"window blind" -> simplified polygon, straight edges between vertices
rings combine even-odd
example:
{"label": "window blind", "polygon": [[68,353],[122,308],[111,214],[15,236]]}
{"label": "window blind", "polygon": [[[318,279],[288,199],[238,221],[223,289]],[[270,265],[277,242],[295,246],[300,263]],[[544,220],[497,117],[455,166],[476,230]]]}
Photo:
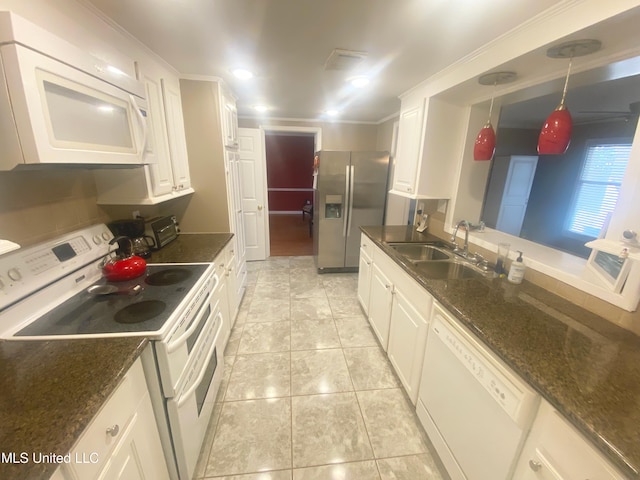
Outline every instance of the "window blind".
{"label": "window blind", "polygon": [[631,144],[594,144],[588,147],[574,200],[573,207],[570,214],[569,231],[581,235],[593,238],[597,238],[607,217],[614,210],[618,197],[621,183],[625,173],[631,149]]}

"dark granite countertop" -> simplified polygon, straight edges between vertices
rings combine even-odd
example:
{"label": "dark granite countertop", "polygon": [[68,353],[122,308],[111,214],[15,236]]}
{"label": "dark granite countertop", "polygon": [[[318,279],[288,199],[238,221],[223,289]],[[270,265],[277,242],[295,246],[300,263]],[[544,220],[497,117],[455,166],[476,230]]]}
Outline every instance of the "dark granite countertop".
{"label": "dark granite countertop", "polygon": [[0,479],[48,479],[59,466],[51,463],[34,463],[31,459],[32,454],[67,454],[148,343],[145,338],[137,337],[121,338],[44,341],[0,341],[0,443],[0,452],[6,454],[14,452],[19,462],[23,451],[29,456],[29,462],[25,464],[0,462]]}
{"label": "dark granite countertop", "polygon": [[[6,454],[14,452],[19,462],[21,453],[67,454],[149,341],[142,337],[119,338],[36,341],[0,341],[0,452]],[[229,233],[183,234],[160,250],[153,253],[148,263],[187,263],[212,262],[234,235]],[[30,462],[24,464],[0,462],[0,479],[48,479],[59,466],[55,464]]]}
{"label": "dark granite countertop", "polygon": [[221,252],[226,245],[233,237],[233,233],[212,233],[196,234],[182,233],[176,239],[159,250],[153,252],[147,263],[187,263],[210,262]]}
{"label": "dark granite countertop", "polygon": [[398,226],[362,227],[367,235],[492,350],[560,412],[630,478],[640,478],[640,338],[592,313],[526,281],[519,285],[510,284],[504,279],[481,279],[434,280],[425,277],[385,242],[411,242],[441,240],[436,237],[415,232],[412,227]]}

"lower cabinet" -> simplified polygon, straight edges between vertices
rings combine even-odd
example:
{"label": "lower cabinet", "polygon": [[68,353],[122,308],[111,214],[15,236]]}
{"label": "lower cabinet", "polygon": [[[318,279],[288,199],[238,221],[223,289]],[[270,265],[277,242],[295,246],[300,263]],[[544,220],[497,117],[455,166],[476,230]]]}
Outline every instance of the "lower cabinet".
{"label": "lower cabinet", "polygon": [[358,299],[368,315],[369,322],[382,347],[386,352],[410,399],[416,404],[422,368],[422,363],[428,330],[428,321],[431,308],[432,297],[412,278],[398,266],[381,250],[370,244],[368,249],[361,248],[360,269],[358,283]]}
{"label": "lower cabinet", "polygon": [[402,291],[402,285],[396,285],[392,301],[388,353],[389,359],[414,406],[417,401],[425,348],[429,326],[428,320],[432,301],[431,296],[424,292],[422,301],[412,303],[409,299],[409,295]]}
{"label": "lower cabinet", "polygon": [[393,297],[393,285],[391,281],[385,274],[378,265],[374,263],[372,267],[371,276],[371,282],[369,298],[369,322],[383,349],[387,351],[388,347],[390,320],[391,322],[391,312]]}
{"label": "lower cabinet", "polygon": [[359,302],[365,314],[369,314],[370,291],[372,268],[372,259],[365,249],[361,245],[359,262],[358,281],[358,287],[357,294]]}
{"label": "lower cabinet", "polygon": [[135,480],[140,479],[168,479],[169,476],[141,363],[139,358],[126,374],[123,380],[92,421],[70,452],[72,462],[64,465],[55,473],[53,478],[70,480],[109,479]]}
{"label": "lower cabinet", "polygon": [[625,477],[618,473],[601,454],[594,449],[586,439],[561,417],[559,413],[547,402],[543,400],[516,467],[513,479],[524,480],[571,480],[576,479],[623,480]]}

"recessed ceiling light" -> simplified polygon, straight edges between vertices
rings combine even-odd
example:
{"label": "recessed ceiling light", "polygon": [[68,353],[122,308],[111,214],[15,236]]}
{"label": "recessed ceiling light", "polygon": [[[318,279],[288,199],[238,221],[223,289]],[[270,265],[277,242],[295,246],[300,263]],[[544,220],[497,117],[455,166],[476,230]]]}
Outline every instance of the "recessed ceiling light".
{"label": "recessed ceiling light", "polygon": [[336,109],[330,109],[325,111],[325,113],[329,116],[335,116],[339,115],[340,111]]}
{"label": "recessed ceiling light", "polygon": [[256,105],[253,107],[256,111],[261,112],[266,112],[268,109],[268,107],[264,105]]}
{"label": "recessed ceiling light", "polygon": [[366,86],[370,83],[370,81],[369,77],[365,76],[357,76],[349,79],[348,80],[351,84],[353,86],[357,88],[362,88]]}
{"label": "recessed ceiling light", "polygon": [[253,78],[254,76],[253,72],[250,71],[245,69],[239,68],[238,69],[234,69],[232,72],[236,78],[243,80],[247,80]]}

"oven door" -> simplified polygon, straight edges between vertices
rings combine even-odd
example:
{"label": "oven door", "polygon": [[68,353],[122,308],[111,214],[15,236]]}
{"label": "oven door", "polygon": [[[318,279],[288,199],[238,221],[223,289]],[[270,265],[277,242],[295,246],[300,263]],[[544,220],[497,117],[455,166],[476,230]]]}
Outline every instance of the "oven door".
{"label": "oven door", "polygon": [[214,294],[221,284],[218,275],[213,275],[206,282],[187,308],[182,312],[177,325],[166,339],[154,343],[164,397],[170,398],[177,395],[178,386],[186,373],[187,365],[191,362],[191,357],[197,354],[196,345],[206,326],[211,323],[214,316]]}
{"label": "oven door", "polygon": [[192,478],[208,425],[210,421],[215,401],[223,373],[223,346],[220,342],[222,329],[223,316],[217,303],[214,312],[214,321],[207,325],[206,332],[196,348],[197,352],[177,395],[167,400],[167,410],[176,459],[180,478]]}

